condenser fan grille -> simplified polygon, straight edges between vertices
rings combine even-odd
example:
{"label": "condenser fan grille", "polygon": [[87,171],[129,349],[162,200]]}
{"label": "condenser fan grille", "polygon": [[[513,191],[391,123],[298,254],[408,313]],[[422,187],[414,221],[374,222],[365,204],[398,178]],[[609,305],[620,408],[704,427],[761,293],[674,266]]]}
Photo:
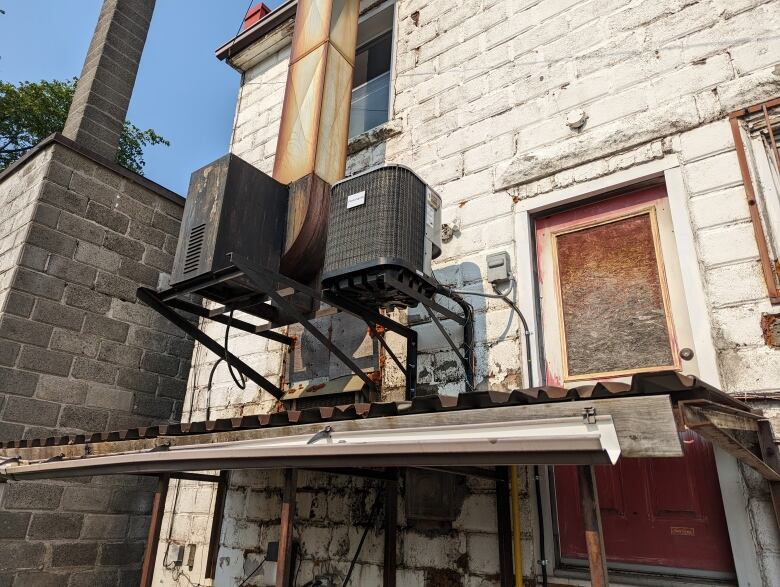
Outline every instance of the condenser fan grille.
{"label": "condenser fan grille", "polygon": [[[325,270],[328,274],[341,271],[379,259],[400,259],[413,269],[422,268],[424,251],[425,184],[408,169],[397,167],[388,167],[371,172],[335,186],[333,191],[329,224],[329,238],[326,251]],[[348,208],[348,197],[361,191],[365,193],[365,203]]]}

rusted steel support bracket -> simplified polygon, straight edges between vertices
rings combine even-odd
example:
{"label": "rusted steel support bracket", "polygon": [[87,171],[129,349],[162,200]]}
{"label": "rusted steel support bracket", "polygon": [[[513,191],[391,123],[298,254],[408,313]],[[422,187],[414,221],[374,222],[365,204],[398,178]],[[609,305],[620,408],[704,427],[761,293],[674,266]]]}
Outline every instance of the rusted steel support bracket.
{"label": "rusted steel support bracket", "polygon": [[283,393],[279,388],[236,356],[225,350],[223,346],[218,343],[176,312],[162,301],[155,292],[146,288],[139,288],[137,292],[138,298],[193,338],[220,357],[225,357],[230,361],[231,365],[240,371],[248,378],[277,399],[282,399]]}
{"label": "rusted steel support bracket", "polygon": [[578,465],[577,469],[581,506],[590,571],[591,585],[595,587],[606,587],[609,583],[599,502],[594,468],[589,465]]}
{"label": "rusted steel support bracket", "polygon": [[155,564],[159,541],[161,528],[169,484],[169,474],[163,474],[158,477],[158,483],[153,502],[151,518],[144,555],[140,583],[140,587],[151,587],[153,578]]}

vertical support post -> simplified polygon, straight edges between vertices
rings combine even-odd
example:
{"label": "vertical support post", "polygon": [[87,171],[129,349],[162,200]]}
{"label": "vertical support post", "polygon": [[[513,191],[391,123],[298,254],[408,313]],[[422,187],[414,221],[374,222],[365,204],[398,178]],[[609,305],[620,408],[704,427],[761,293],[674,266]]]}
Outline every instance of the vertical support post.
{"label": "vertical support post", "polygon": [[501,467],[496,469],[500,474],[501,478],[495,481],[496,507],[498,538],[498,546],[500,581],[501,587],[512,587],[513,583],[512,540],[510,501],[508,482],[508,467]]}
{"label": "vertical support post", "polygon": [[[759,443],[762,457],[765,463],[775,471],[780,472],[780,456],[774,441],[774,437],[771,424],[768,420],[760,420],[757,422]],[[780,482],[774,481],[768,481],[778,531],[780,532]]]}
{"label": "vertical support post", "polygon": [[395,474],[395,479],[385,481],[385,525],[384,548],[383,587],[396,587],[397,547],[397,511],[398,489],[398,471],[395,469],[389,470]]}
{"label": "vertical support post", "polygon": [[210,579],[214,579],[215,575],[221,536],[225,505],[228,486],[228,471],[221,471],[219,482],[218,482],[211,528],[210,539],[208,548],[205,578]]}
{"label": "vertical support post", "polygon": [[284,469],[284,482],[279,541],[279,551],[277,564],[276,587],[291,587],[293,576],[293,531],[296,509],[297,469]]}
{"label": "vertical support post", "polygon": [[140,587],[150,587],[152,583],[157,552],[162,522],[168,490],[170,476],[167,474],[161,474],[158,478],[158,483],[153,502],[150,524],[147,537],[147,541],[145,549],[140,583]]}
{"label": "vertical support post", "polygon": [[596,587],[606,587],[609,583],[602,528],[595,475],[595,471],[591,465],[578,465],[577,469],[581,506],[590,570],[591,586]]}

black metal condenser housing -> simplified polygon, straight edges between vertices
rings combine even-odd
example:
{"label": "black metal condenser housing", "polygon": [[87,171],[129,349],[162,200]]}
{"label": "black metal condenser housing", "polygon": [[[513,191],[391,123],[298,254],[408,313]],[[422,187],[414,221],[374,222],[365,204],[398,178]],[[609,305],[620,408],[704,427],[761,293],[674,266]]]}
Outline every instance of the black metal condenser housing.
{"label": "black metal condenser housing", "polygon": [[[228,254],[237,255],[253,266],[278,271],[282,250],[287,210],[288,188],[237,156],[229,154],[192,173],[182,222],[171,281],[171,286],[181,286],[195,279],[210,275],[218,278],[221,272],[229,270],[232,264]],[[245,293],[239,283],[222,281],[198,292],[214,301],[225,302]]]}

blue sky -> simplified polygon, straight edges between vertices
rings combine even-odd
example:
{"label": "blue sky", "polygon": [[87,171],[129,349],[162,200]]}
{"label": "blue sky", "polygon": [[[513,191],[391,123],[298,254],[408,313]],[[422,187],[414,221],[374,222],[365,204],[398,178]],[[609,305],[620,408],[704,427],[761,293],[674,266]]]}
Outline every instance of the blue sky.
{"label": "blue sky", "polygon": [[[240,74],[215,58],[214,49],[236,34],[250,2],[246,0],[158,0],[128,115],[130,120],[142,129],[153,128],[172,142],[170,147],[157,146],[146,149],[145,176],[185,196],[191,172],[227,152],[240,78]],[[64,79],[79,76],[102,0],[0,0],[0,7],[7,13],[0,16],[0,79],[10,82]],[[266,0],[268,6],[274,9],[282,0]]]}

